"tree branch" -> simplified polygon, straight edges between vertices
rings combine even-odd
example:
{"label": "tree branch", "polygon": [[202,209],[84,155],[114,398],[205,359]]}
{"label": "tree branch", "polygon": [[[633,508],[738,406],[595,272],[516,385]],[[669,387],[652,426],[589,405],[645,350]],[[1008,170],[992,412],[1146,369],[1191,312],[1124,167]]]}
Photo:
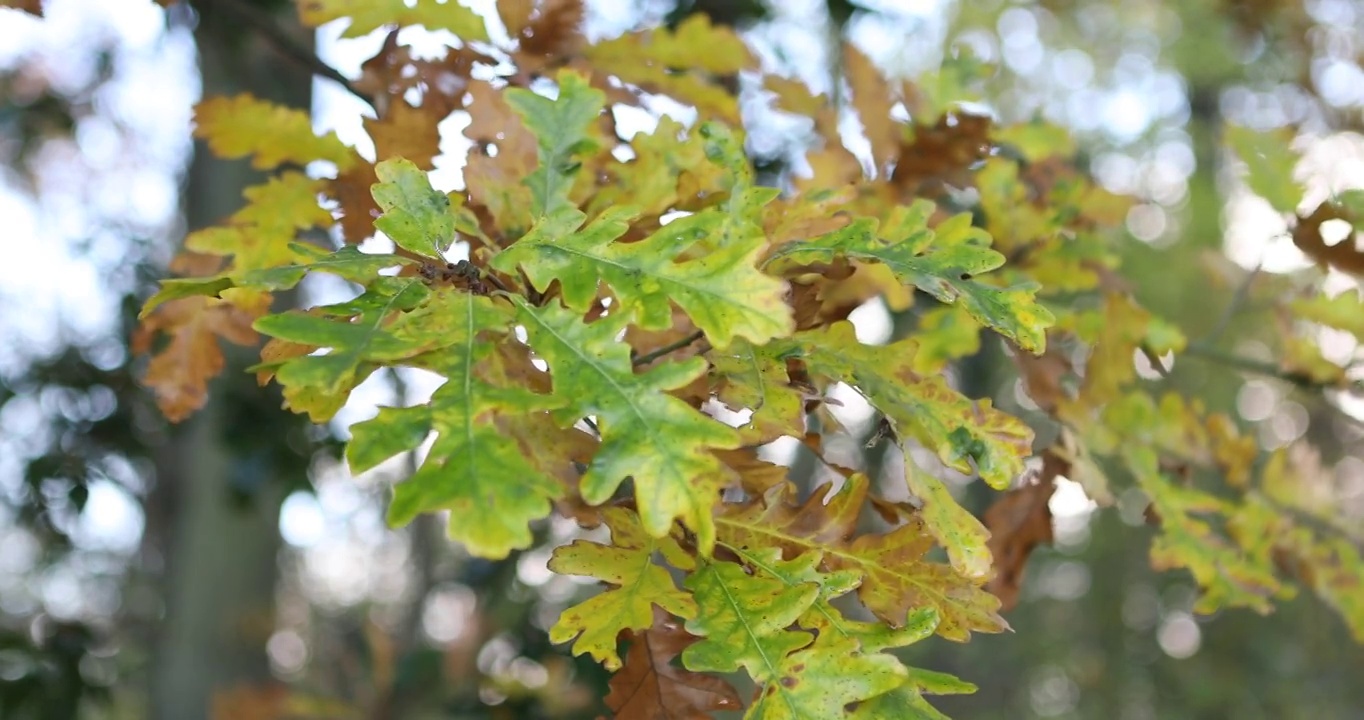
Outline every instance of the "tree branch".
{"label": "tree branch", "polygon": [[317,76],[331,80],[359,99],[374,107],[374,100],[354,86],[351,81],[334,68],[323,61],[311,50],[292,37],[274,22],[270,16],[241,0],[200,0],[205,4],[222,10],[249,27],[281,55]]}
{"label": "tree branch", "polygon": [[703,331],[697,331],[681,339],[647,353],[637,356],[631,361],[634,366],[645,365],[669,353],[683,348],[704,337]]}

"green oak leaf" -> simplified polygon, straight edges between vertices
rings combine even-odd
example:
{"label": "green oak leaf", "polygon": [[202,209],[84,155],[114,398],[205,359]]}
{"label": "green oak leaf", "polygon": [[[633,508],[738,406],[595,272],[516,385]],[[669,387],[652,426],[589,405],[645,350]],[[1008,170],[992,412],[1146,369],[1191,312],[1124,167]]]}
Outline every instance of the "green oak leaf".
{"label": "green oak leaf", "polygon": [[637,515],[624,507],[608,507],[602,510],[602,519],[611,532],[611,543],[605,545],[581,539],[555,549],[548,565],[553,572],[594,577],[613,586],[586,601],[565,610],[548,634],[552,642],[561,643],[577,638],[573,646],[574,654],[589,653],[609,670],[618,669],[622,663],[617,651],[617,636],[624,630],[644,630],[653,624],[655,606],[682,618],[695,617],[697,605],[689,594],[677,589],[667,570],[653,562],[654,552],[660,553],[681,570],[692,567],[689,558],[671,537],[653,538],[644,530]]}
{"label": "green oak leaf", "polygon": [[584,313],[597,298],[599,281],[608,284],[624,312],[633,313],[640,329],[661,330],[673,327],[672,303],[686,312],[716,348],[728,346],[736,336],[758,343],[789,334],[795,325],[784,298],[785,284],[756,270],[755,262],[767,243],[760,234],[750,235],[695,258],[678,261],[697,242],[716,235],[724,222],[721,212],[710,210],[676,220],[639,242],[616,243],[637,216],[632,208],[610,208],[584,229],[578,230],[586,216],[575,208],[562,206],[494,260],[494,267],[507,273],[521,267],[536,288],[543,291],[556,279],[560,284],[565,305]]}
{"label": "green oak leaf", "polygon": [[384,214],[374,222],[375,227],[386,234],[396,245],[416,254],[432,258],[442,258],[442,250],[454,241],[459,215],[453,207],[450,197],[433,189],[426,173],[404,158],[392,158],[376,164],[375,172],[380,182],[373,186],[372,195]]}
{"label": "green oak leaf", "polygon": [[992,557],[987,544],[991,535],[977,517],[959,504],[941,480],[915,466],[910,454],[905,452],[905,474],[909,490],[922,503],[919,512],[928,530],[946,551],[953,568],[966,577],[984,577],[990,573]]}
{"label": "green oak leaf", "polygon": [[163,280],[161,289],[146,301],[140,315],[145,317],[160,304],[185,297],[198,296],[220,297],[222,290],[239,287],[271,291],[288,290],[294,288],[308,272],[326,272],[361,285],[368,285],[382,269],[410,263],[408,259],[396,255],[365,253],[350,245],[333,253],[316,246],[302,243],[291,243],[290,250],[302,261],[285,265],[201,278],[176,278]]}
{"label": "green oak leaf", "polygon": [[552,374],[554,395],[567,402],[555,415],[566,425],[582,417],[595,416],[603,441],[581,481],[582,498],[591,505],[606,502],[626,477],[633,477],[640,516],[646,532],[655,537],[665,536],[678,518],[697,535],[697,543],[708,554],[715,538],[712,510],[731,472],[710,450],[738,447],[737,432],[665,392],[688,384],[707,371],[703,358],[660,364],[643,375],[633,373],[629,345],[617,340],[629,319],[626,315],[610,315],[588,325],[579,314],[552,303],[538,309],[516,296],[519,322],[525,326],[532,348],[545,360]]}
{"label": "green oak leaf", "polygon": [[514,549],[528,548],[534,540],[528,524],[549,514],[551,501],[564,495],[564,485],[535,466],[518,442],[492,423],[496,415],[534,414],[557,405],[556,400],[521,387],[503,387],[489,383],[483,367],[496,362],[493,341],[506,341],[511,331],[511,311],[487,298],[466,293],[444,292],[403,320],[413,326],[424,315],[423,332],[442,335],[450,345],[413,359],[410,363],[442,375],[447,379],[426,404],[405,408],[383,407],[376,418],[354,425],[346,453],[352,472],[362,472],[397,454],[414,449],[434,430],[438,435],[419,471],[397,486],[387,515],[391,525],[405,524],[421,513],[449,509],[448,534],[479,558],[502,559]]}
{"label": "green oak leaf", "polygon": [[840,322],[824,329],[801,333],[777,345],[804,358],[812,373],[851,384],[889,419],[898,432],[913,438],[935,453],[947,466],[967,474],[976,472],[994,488],[1005,489],[1023,470],[1023,460],[1031,455],[1032,431],[1024,422],[992,408],[988,398],[973,402],[948,386],[941,376],[920,376],[913,370],[917,344],[911,338],[886,346],[863,345],[857,339],[851,323]]}
{"label": "green oak leaf", "polygon": [[259,332],[282,340],[329,349],[327,353],[289,359],[278,366],[275,379],[284,387],[284,396],[290,407],[308,413],[314,422],[325,422],[338,410],[351,390],[374,369],[373,363],[390,362],[416,356],[450,341],[446,337],[420,332],[399,335],[388,325],[394,317],[421,304],[431,294],[419,279],[380,277],[360,296],[350,301],[313,309],[309,312],[295,311],[262,317],[252,325]]}
{"label": "green oak leaf", "polygon": [[766,686],[745,715],[745,720],[826,720],[847,717],[845,707],[852,703],[866,700],[894,690],[904,684],[908,672],[895,657],[882,653],[864,654],[851,639],[827,639],[822,636],[811,647],[783,656],[777,668],[777,674]]}
{"label": "green oak leaf", "polygon": [[1224,130],[1224,136],[1235,153],[1248,167],[1247,184],[1252,191],[1270,203],[1275,210],[1284,213],[1295,213],[1303,198],[1304,188],[1292,177],[1299,158],[1291,147],[1295,132],[1288,128],[1259,132],[1240,126],[1227,126]]}
{"label": "green oak leaf", "polygon": [[539,166],[523,183],[531,189],[533,202],[532,215],[536,217],[546,216],[571,205],[568,196],[578,169],[574,156],[594,151],[598,145],[589,132],[605,104],[605,93],[591,87],[585,77],[569,69],[558,73],[558,97],[552,100],[525,89],[511,88],[505,92],[506,101],[522,119],[526,126],[537,138]]}
{"label": "green oak leaf", "polygon": [[814,637],[808,632],[787,630],[818,599],[819,587],[814,582],[791,587],[777,578],[749,574],[742,565],[723,561],[702,561],[699,568],[686,578],[685,584],[692,592],[698,607],[695,616],[686,623],[686,631],[703,638],[682,653],[683,665],[693,671],[733,672],[742,667],[759,683],[766,683],[781,676],[781,659],[790,653],[809,644]]}
{"label": "green oak leaf", "polygon": [[915,286],[945,303],[960,303],[974,318],[1036,354],[1045,350],[1046,329],[1055,323],[1054,315],[1035,300],[1036,283],[1003,288],[978,281],[975,277],[1004,265],[1005,257],[988,246],[989,236],[982,230],[971,226],[970,214],[959,214],[930,229],[927,222],[935,207],[930,201],[920,200],[907,207],[897,207],[880,227],[873,218],[861,218],[834,232],[805,241],[787,244],[774,252],[769,261],[776,270],[830,263],[840,257],[885,264],[901,282]]}

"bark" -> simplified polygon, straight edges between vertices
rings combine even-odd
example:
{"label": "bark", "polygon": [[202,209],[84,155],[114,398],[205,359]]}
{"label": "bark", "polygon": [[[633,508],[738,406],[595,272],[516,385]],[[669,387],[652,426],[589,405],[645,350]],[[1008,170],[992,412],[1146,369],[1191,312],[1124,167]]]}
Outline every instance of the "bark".
{"label": "bark", "polygon": [[[285,436],[278,432],[262,432],[262,428],[290,428],[272,392],[259,390],[241,371],[245,357],[238,352],[217,384],[208,406],[177,431],[156,456],[156,480],[148,504],[148,544],[161,562],[164,615],[156,631],[150,678],[149,716],[157,720],[192,720],[209,717],[214,692],[270,680],[265,644],[274,627],[274,598],[279,548],[278,511],[286,490],[286,471],[278,461]],[[270,50],[237,23],[213,14],[213,2],[201,2],[196,34],[205,97],[246,92],[290,106],[308,108],[311,96],[311,77]],[[224,161],[214,157],[198,142],[183,192],[185,215],[188,230],[216,224],[242,206],[242,189],[264,179],[244,161]],[[287,5],[276,18],[310,48],[312,34],[297,27]]]}

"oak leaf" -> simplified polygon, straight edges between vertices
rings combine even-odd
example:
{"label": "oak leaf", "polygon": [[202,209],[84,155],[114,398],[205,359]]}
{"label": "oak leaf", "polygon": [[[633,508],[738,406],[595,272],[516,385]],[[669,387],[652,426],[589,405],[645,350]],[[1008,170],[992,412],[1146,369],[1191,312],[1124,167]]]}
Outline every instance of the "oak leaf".
{"label": "oak leaf", "polygon": [[691,595],[676,588],[667,570],[653,562],[653,554],[658,551],[675,567],[688,570],[692,565],[673,537],[654,538],[650,536],[634,512],[619,506],[602,509],[602,518],[611,531],[610,545],[580,539],[555,549],[548,566],[554,572],[595,577],[612,586],[601,593],[564,611],[549,632],[551,642],[562,643],[577,638],[573,646],[574,654],[589,653],[611,671],[623,666],[617,651],[617,636],[624,630],[645,630],[653,625],[655,606],[681,618],[695,617],[697,606]]}
{"label": "oak leaf", "polygon": [[347,169],[358,159],[353,150],[343,144],[333,132],[320,137],[313,132],[311,118],[306,111],[280,106],[243,94],[232,97],[219,96],[208,99],[195,106],[195,136],[206,140],[210,149],[220,157],[231,159],[252,155],[252,166],[258,169],[269,169],[285,163],[301,165],[320,160],[332,162],[341,170]]}
{"label": "oak leaf", "polygon": [[736,710],[741,708],[741,702],[735,689],[722,678],[693,672],[673,664],[673,660],[688,647],[699,640],[666,615],[655,609],[654,625],[646,631],[626,633],[630,646],[622,667],[609,681],[610,691],[603,702],[616,714],[617,720],[710,720],[712,711]]}

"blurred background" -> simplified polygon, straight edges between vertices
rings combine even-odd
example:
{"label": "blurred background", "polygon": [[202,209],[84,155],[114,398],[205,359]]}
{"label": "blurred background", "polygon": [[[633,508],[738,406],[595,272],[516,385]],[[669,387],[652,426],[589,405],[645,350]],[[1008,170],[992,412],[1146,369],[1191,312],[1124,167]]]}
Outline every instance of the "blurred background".
{"label": "blurred background", "polygon": [[[136,380],[140,361],[129,345],[136,313],[187,230],[215,223],[238,208],[241,189],[257,179],[244,164],[213,160],[189,135],[192,105],[202,96],[243,92],[314,111],[315,123],[372,154],[360,101],[283,57],[239,15],[243,8],[273,22],[350,78],[383,41],[383,34],[343,42],[339,26],[305,33],[283,0],[199,0],[163,8],[147,0],[47,0],[44,20],[0,8],[0,718],[154,718],[158,720],[315,718],[591,718],[603,714],[604,671],[543,637],[561,609],[593,588],[545,569],[550,550],[577,532],[568,521],[542,527],[539,546],[498,563],[472,559],[443,539],[439,517],[393,532],[382,522],[389,488],[402,466],[351,478],[336,452],[349,424],[373,415],[375,403],[419,400],[433,389],[426,377],[376,375],[328,427],[315,427],[278,409],[279,397],[241,372],[250,353],[232,356],[207,408],[183,424],[168,425]],[[1080,160],[1105,188],[1141,199],[1126,219],[1123,256],[1141,302],[1184,327],[1209,328],[1237,288],[1215,280],[1252,269],[1287,278],[1310,265],[1292,245],[1282,217],[1241,185],[1216,136],[1224,121],[1261,129],[1294,125],[1310,197],[1364,184],[1364,0],[1039,0],[1035,2],[917,0],[601,0],[583,3],[586,33],[597,39],[702,13],[736,28],[766,64],[828,93],[841,40],[849,39],[892,75],[913,78],[966,51],[997,67],[979,109],[1011,122],[1039,116],[1073,131],[1082,148]],[[1187,575],[1150,572],[1140,502],[1100,509],[1066,481],[1052,501],[1057,542],[1032,556],[1010,633],[956,645],[934,637],[905,652],[913,665],[954,673],[981,686],[976,695],[934,700],[954,718],[1280,719],[1364,717],[1364,656],[1332,612],[1307,596],[1264,618],[1239,610],[1204,619],[1190,614],[1196,591]],[[1364,452],[1321,407],[1276,380],[1194,369],[1166,382],[1236,416],[1272,448],[1306,437],[1328,447],[1339,499],[1364,519]],[[814,135],[803,121],[774,112],[754,88],[747,88],[744,105],[754,160],[779,176]],[[989,344],[955,371],[964,390],[1017,408],[1016,383],[999,347]],[[436,185],[458,183],[464,140],[456,112]],[[884,339],[898,325],[875,302],[857,311],[859,330]],[[416,30],[402,38],[434,56],[456,40]],[[1340,332],[1322,340],[1327,357],[1352,358],[1355,340]],[[301,302],[319,303],[340,289],[316,282],[302,287]],[[991,495],[978,485],[960,488],[968,506],[982,511]],[[1364,407],[1346,397],[1337,404],[1358,423]],[[467,2],[493,18],[492,1]],[[1332,275],[1327,288],[1354,282]]]}

